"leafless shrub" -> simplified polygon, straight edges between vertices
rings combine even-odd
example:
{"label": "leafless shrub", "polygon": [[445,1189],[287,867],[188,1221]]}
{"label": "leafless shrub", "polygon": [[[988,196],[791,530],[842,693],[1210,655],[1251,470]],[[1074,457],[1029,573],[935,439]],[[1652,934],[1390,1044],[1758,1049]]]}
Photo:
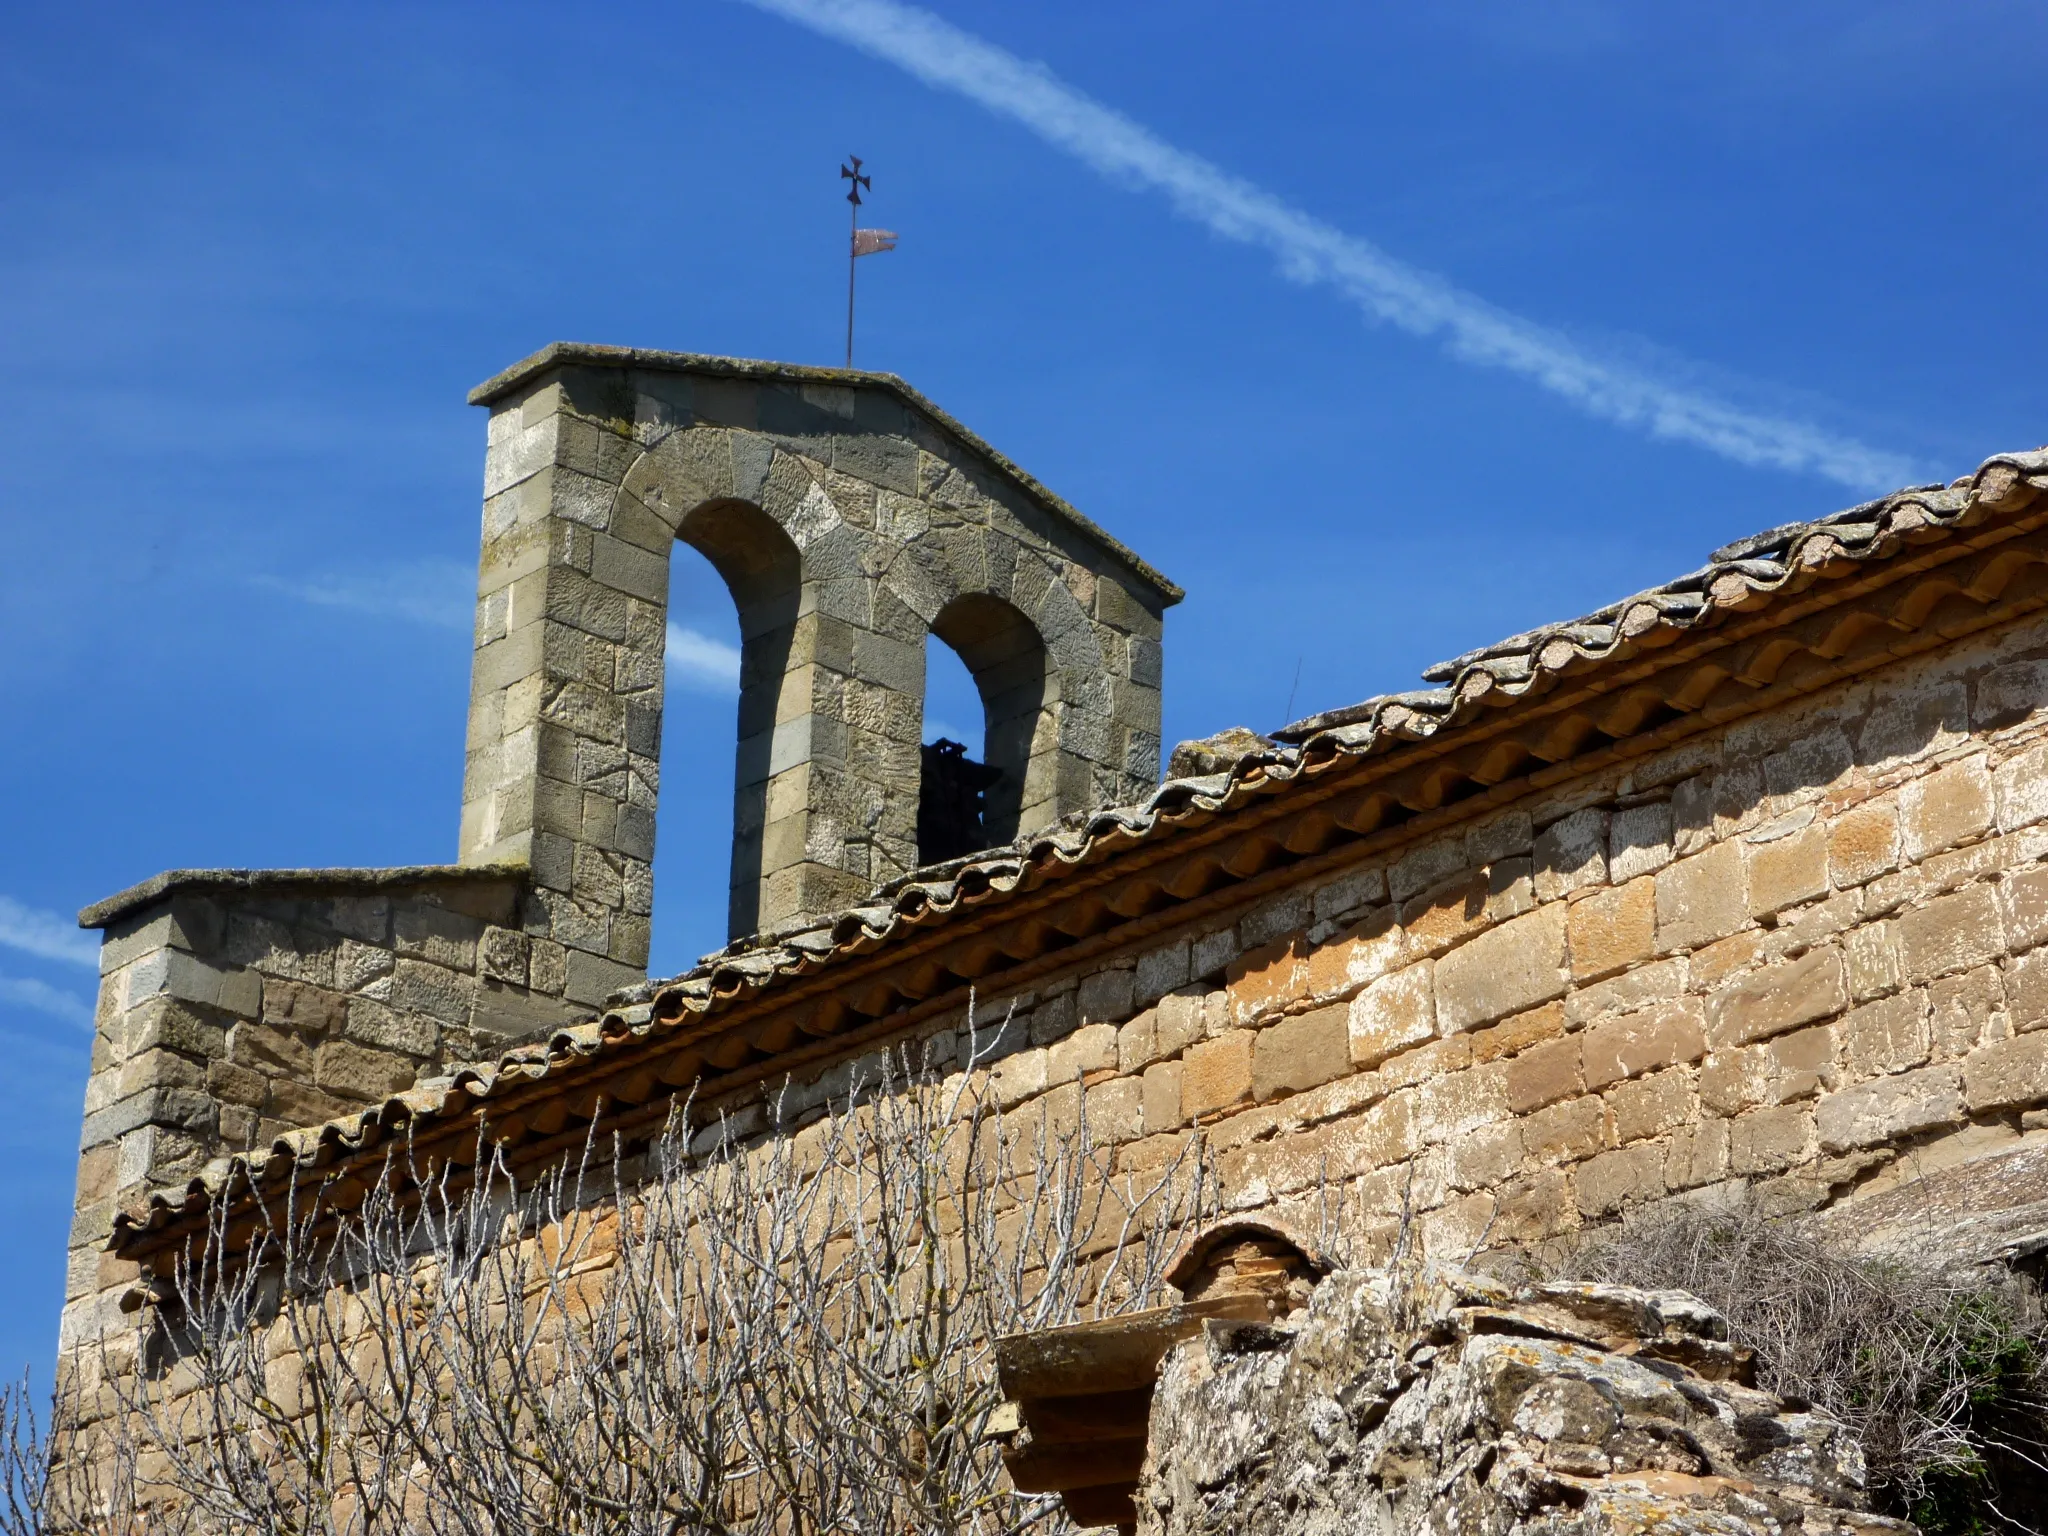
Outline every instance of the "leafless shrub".
{"label": "leafless shrub", "polygon": [[0,1390],[0,1530],[25,1529],[45,1503],[48,1463],[44,1450],[44,1427],[38,1418],[37,1400],[27,1377]]}
{"label": "leafless shrub", "polygon": [[1564,1267],[1577,1278],[1688,1291],[1727,1315],[1733,1340],[1757,1351],[1760,1386],[1812,1405],[1853,1429],[1862,1442],[1872,1486],[1930,1529],[2040,1529],[2030,1511],[2038,1496],[2025,1491],[2048,1477],[2048,1336],[2015,1283],[1919,1262],[1857,1254],[1808,1223],[1771,1217],[1747,1198],[1723,1204],[1667,1206],[1599,1234],[1572,1253]]}
{"label": "leafless shrub", "polygon": [[224,1218],[183,1256],[174,1288],[125,1368],[122,1346],[102,1349],[112,1411],[92,1420],[81,1392],[57,1410],[82,1436],[39,1489],[36,1454],[15,1457],[24,1481],[5,1532],[126,1532],[138,1507],[151,1530],[322,1536],[720,1533],[785,1536],[848,1530],[1005,1536],[1061,1524],[1057,1500],[1012,1493],[985,1427],[998,1402],[991,1344],[996,1337],[1156,1303],[1173,1246],[1209,1195],[1198,1151],[1136,1177],[1091,1139],[1077,1085],[1063,1114],[999,1115],[978,1071],[945,1074],[901,1051],[821,1118],[753,1139],[679,1115],[647,1145],[589,1142],[580,1155],[520,1177],[488,1146],[468,1165],[415,1166],[403,1145],[368,1186],[339,1183],[270,1215],[250,1242],[230,1246]]}

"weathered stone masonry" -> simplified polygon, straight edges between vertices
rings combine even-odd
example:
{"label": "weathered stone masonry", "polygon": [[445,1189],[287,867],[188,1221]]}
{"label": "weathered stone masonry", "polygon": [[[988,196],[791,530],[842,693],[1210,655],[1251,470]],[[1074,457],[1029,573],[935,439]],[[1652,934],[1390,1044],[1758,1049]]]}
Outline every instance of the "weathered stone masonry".
{"label": "weathered stone masonry", "polygon": [[[890,1043],[917,1039],[962,1071],[972,988],[995,1095],[1028,1125],[1081,1113],[1127,1168],[1155,1167],[1199,1129],[1215,1155],[1227,1205],[1311,1226],[1332,1184],[1366,1256],[1407,1221],[1437,1254],[1545,1241],[1643,1204],[1743,1181],[1785,1206],[1854,1208],[1947,1168],[2005,1190],[2048,1143],[2048,450],[1991,460],[1974,475],[1733,544],[1696,575],[1431,670],[1441,688],[1371,700],[1287,727],[1278,744],[1241,733],[1177,754],[1180,777],[1120,808],[1070,816],[1008,846],[899,879],[901,780],[858,778],[894,737],[859,670],[869,634],[800,587],[789,647],[766,666],[749,638],[748,689],[774,687],[760,863],[762,894],[855,890],[849,848],[874,861],[851,903],[739,941],[683,977],[618,993],[603,1015],[421,1082],[402,1095],[254,1148],[240,1166],[263,1189],[330,1178],[401,1130],[423,1150],[491,1136],[517,1164],[596,1123],[628,1135],[661,1125],[679,1090],[762,1135],[797,1133]],[[595,404],[544,378],[575,407],[499,405],[494,452],[532,431],[534,474],[493,493],[544,511],[492,513],[506,561],[486,557],[465,850],[515,854],[516,927],[479,904],[503,871],[424,870],[418,899],[461,910],[478,924],[469,987],[496,995],[499,934],[522,938],[529,994],[615,941],[635,858],[602,840],[653,777],[622,733],[648,704],[644,650],[597,629],[599,611],[659,633],[655,598],[596,591],[602,562],[626,558],[569,511],[600,506],[615,531],[662,502],[725,570],[746,613],[761,524],[728,508],[725,474],[767,455],[756,506],[809,558],[804,506],[866,507],[821,448],[768,425],[664,427],[660,392],[638,393],[611,439],[589,435]],[[1055,784],[1141,779],[1141,732],[1115,702],[1157,700],[1130,673],[1144,636],[1105,619],[1105,580],[1073,563],[1032,602],[1001,598],[1044,639],[1048,698],[1110,702],[1060,714]],[[90,1150],[80,1189],[113,1189],[82,1222],[69,1321],[77,1338],[190,1231],[228,1174],[199,1147],[108,1175]],[[842,577],[852,612],[946,615],[955,597],[898,598],[889,572],[917,568],[938,516],[902,552],[850,516],[821,542],[863,552]],[[192,1010],[246,1004],[249,983],[203,969],[202,924],[109,945],[111,976],[188,977]],[[1051,637],[1070,597],[1095,654],[1128,670],[1070,683]],[[121,979],[102,1002],[114,1073],[133,1039],[121,1012],[156,995]],[[882,798],[863,842],[821,786],[860,781]],[[1024,649],[1005,640],[984,692],[995,742]],[[393,902],[387,992],[424,960]],[[823,766],[782,797],[781,726]],[[340,988],[340,918],[308,903],[305,932],[332,933]],[[571,466],[583,444],[616,455],[608,479]],[[869,478],[878,527],[900,507]],[[157,920],[150,896],[123,914],[139,928]],[[769,836],[790,805],[803,830]],[[909,642],[877,628],[878,656]]]}
{"label": "weathered stone masonry", "polygon": [[[1312,1222],[1327,1178],[1367,1240],[1388,1241],[1406,1212],[1429,1250],[1451,1256],[1558,1236],[1646,1202],[1736,1179],[1764,1185],[1787,1205],[1816,1206],[1965,1159],[2017,1150],[2048,1135],[2048,635],[2034,622],[1502,810],[1441,826],[1422,838],[1034,987],[981,1000],[983,1021],[1010,1019],[992,1079],[998,1099],[1027,1126],[1044,1112],[1065,1123],[1079,1110],[1132,1168],[1158,1165],[1198,1126],[1216,1154],[1227,1206]],[[800,1117],[847,1080],[844,1066],[790,1092],[784,1112]]]}
{"label": "weathered stone masonry", "polygon": [[159,878],[83,915],[105,931],[91,1076],[87,1088],[67,1294],[76,1303],[104,1285],[105,1246],[121,1194],[193,1177],[220,1152],[267,1144],[280,1135],[381,1101],[446,1066],[490,1054],[537,1006],[530,984],[538,983],[541,1023],[560,1017],[560,953],[518,926],[526,881],[517,870],[447,868],[374,872],[267,872],[255,877],[182,873]]}
{"label": "weathered stone masonry", "polygon": [[1135,1013],[1115,1031],[1117,1071],[1141,1083],[1128,1157],[1143,1161],[1189,1124],[1206,1123],[1233,1206],[1284,1205],[1327,1173],[1383,1231],[1407,1207],[1433,1247],[1449,1252],[1550,1237],[1639,1203],[1733,1178],[1776,1182],[1788,1199],[1814,1205],[1911,1166],[2010,1147],[2048,1124],[2048,959],[2048,827],[2048,647],[2034,625],[1542,797],[1251,909],[1230,927],[1188,936],[1188,970],[1211,978],[1152,997],[1182,966],[1180,946],[1138,958],[1131,972]]}

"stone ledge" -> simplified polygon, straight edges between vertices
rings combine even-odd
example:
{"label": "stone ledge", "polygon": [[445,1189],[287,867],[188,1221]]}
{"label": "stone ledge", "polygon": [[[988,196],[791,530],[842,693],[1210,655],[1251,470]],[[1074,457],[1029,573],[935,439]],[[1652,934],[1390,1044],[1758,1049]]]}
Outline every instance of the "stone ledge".
{"label": "stone ledge", "polygon": [[175,893],[236,892],[308,894],[322,892],[345,894],[416,887],[471,886],[504,883],[524,884],[529,877],[528,867],[520,862],[473,865],[428,865],[385,868],[241,869],[177,869],[160,873],[81,910],[77,921],[82,929],[102,929]]}

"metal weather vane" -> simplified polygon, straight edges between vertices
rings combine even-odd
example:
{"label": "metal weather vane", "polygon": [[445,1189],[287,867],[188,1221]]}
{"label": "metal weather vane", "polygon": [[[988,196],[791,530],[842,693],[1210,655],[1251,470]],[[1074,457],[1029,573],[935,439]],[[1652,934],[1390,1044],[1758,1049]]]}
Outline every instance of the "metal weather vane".
{"label": "metal weather vane", "polygon": [[863,189],[871,189],[871,177],[862,173],[862,158],[849,155],[850,167],[842,164],[840,176],[851,183],[846,197],[851,207],[850,222],[849,273],[846,367],[852,369],[855,302],[855,264],[860,257],[896,249],[897,237],[893,231],[860,228],[858,222]]}

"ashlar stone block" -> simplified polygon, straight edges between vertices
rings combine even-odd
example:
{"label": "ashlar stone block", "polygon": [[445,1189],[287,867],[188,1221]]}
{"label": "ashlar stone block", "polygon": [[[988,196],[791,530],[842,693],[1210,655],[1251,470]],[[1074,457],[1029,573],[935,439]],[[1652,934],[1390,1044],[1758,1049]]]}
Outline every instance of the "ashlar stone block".
{"label": "ashlar stone block", "polygon": [[1349,1074],[1353,1068],[1346,1006],[1334,1005],[1285,1019],[1257,1033],[1253,1056],[1253,1098],[1262,1103],[1283,1095],[1303,1091]]}
{"label": "ashlar stone block", "polygon": [[1819,899],[1828,893],[1828,841],[1825,827],[1809,819],[1808,824],[1774,837],[1756,833],[1744,839],[1749,910],[1757,918],[1774,915],[1785,908]]}
{"label": "ashlar stone block", "polygon": [[1609,830],[1609,878],[1618,884],[1655,872],[1671,862],[1675,855],[1673,809],[1670,801],[1656,801],[1616,810],[1613,814]]}
{"label": "ashlar stone block", "polygon": [[1788,1103],[1834,1089],[1838,1081],[1836,1031],[1832,1025],[1820,1024],[1777,1036],[1758,1049],[1762,1053],[1768,1080],[1766,1100],[1774,1104]]}
{"label": "ashlar stone block", "polygon": [[2030,1106],[2048,1102],[2048,1033],[2034,1032],[1983,1046],[1962,1062],[1964,1101],[1971,1113]]}
{"label": "ashlar stone block", "polygon": [[1740,844],[1723,842],[1671,864],[1655,876],[1659,951],[1697,949],[1739,931],[1749,918]]}
{"label": "ashlar stone block", "polygon": [[1438,1024],[1442,1034],[1455,1033],[1529,1009],[1566,993],[1568,986],[1565,904],[1555,901],[1483,933],[1436,962],[1435,977]]}
{"label": "ashlar stone block", "polygon": [[1303,944],[1294,938],[1270,943],[1248,950],[1228,966],[1226,988],[1231,1018],[1236,1023],[1250,1023],[1276,1012],[1305,993],[1308,970]]}
{"label": "ashlar stone block", "polygon": [[1641,875],[1626,884],[1594,892],[1569,905],[1568,936],[1573,978],[1579,981],[1598,980],[1649,960],[1656,950],[1656,901],[1654,880]]}
{"label": "ashlar stone block", "polygon": [[1508,1106],[1513,1113],[1522,1114],[1582,1093],[1585,1088],[1582,1066],[1582,1040],[1576,1036],[1568,1036],[1538,1045],[1507,1061],[1505,1083]]}
{"label": "ashlar stone block", "polygon": [[1842,1012],[1848,1001],[1839,949],[1829,946],[1764,969],[1716,993],[1709,1001],[1710,1040],[1716,1049],[1761,1040]]}
{"label": "ashlar stone block", "polygon": [[1903,849],[1909,859],[1917,861],[1969,841],[1989,830],[1993,820],[1992,782],[1986,757],[1978,754],[1906,783],[1899,795]]}
{"label": "ashlar stone block", "polygon": [[1993,886],[1980,882],[1901,914],[1896,923],[1904,980],[1915,983],[1996,960],[2004,953],[2003,924]]}
{"label": "ashlar stone block", "polygon": [[1186,985],[1191,978],[1189,941],[1183,938],[1168,945],[1146,951],[1138,959],[1134,980],[1134,1001],[1140,1005],[1150,1004],[1177,988]]}
{"label": "ashlar stone block", "polygon": [[1130,1016],[1134,1009],[1135,973],[1131,968],[1120,967],[1100,970],[1082,978],[1077,992],[1077,1003],[1081,1019],[1085,1022],[1103,1021],[1118,1022]]}
{"label": "ashlar stone block", "polygon": [[413,1063],[401,1055],[370,1049],[347,1041],[331,1040],[322,1044],[315,1053],[314,1085],[327,1093],[351,1099],[377,1101],[410,1087],[418,1072]]}
{"label": "ashlar stone block", "polygon": [[1573,1185],[1579,1212],[1590,1220],[1608,1216],[1631,1205],[1662,1197],[1666,1192],[1663,1147],[1650,1142],[1603,1153],[1578,1166],[1573,1172]]}
{"label": "ashlar stone block", "polygon": [[1308,957],[1307,990],[1310,997],[1332,1000],[1343,997],[1381,977],[1399,965],[1410,950],[1405,932],[1395,921],[1392,908],[1382,906],[1323,944],[1316,945]]}
{"label": "ashlar stone block", "polygon": [[1900,841],[1898,806],[1890,799],[1881,799],[1855,807],[1839,815],[1829,827],[1829,870],[1833,884],[1840,889],[1861,885],[1898,867]]}
{"label": "ashlar stone block", "polygon": [[1503,1063],[1476,1065],[1428,1078],[1418,1085],[1414,1101],[1415,1137],[1425,1145],[1444,1145],[1484,1127],[1504,1120],[1511,1113],[1507,1088],[1508,1067]]}
{"label": "ashlar stone block", "polygon": [[1589,807],[1564,818],[1537,834],[1534,841],[1534,876],[1537,899],[1549,902],[1585,886],[1603,884],[1608,878],[1607,854],[1610,816],[1606,810]]}
{"label": "ashlar stone block", "polygon": [[1353,1065],[1371,1069],[1390,1057],[1433,1038],[1438,1028],[1432,960],[1424,960],[1373,982],[1353,999],[1347,1011],[1349,1051]]}
{"label": "ashlar stone block", "polygon": [[2048,937],[2048,865],[2037,865],[2008,873],[1999,885],[1998,893],[2005,936],[2011,951],[2016,954],[2032,948]]}
{"label": "ashlar stone block", "polygon": [[1852,1080],[1906,1071],[1927,1061],[1930,1049],[1926,993],[1917,990],[1872,1002],[1850,1012],[1839,1024],[1842,1059]]}
{"label": "ashlar stone block", "polygon": [[2010,1031],[2016,1035],[2048,1025],[2048,950],[2038,949],[2009,963],[2001,977],[2005,997]]}
{"label": "ashlar stone block", "polygon": [[1937,980],[1928,987],[1929,1029],[1933,1051],[1942,1059],[1959,1060],[1980,1044],[2007,1033],[2003,1011],[2006,1003],[2003,978],[1997,967],[1988,965]]}
{"label": "ashlar stone block", "polygon": [[2048,661],[2023,661],[1994,668],[1979,680],[1976,688],[1972,720],[1979,728],[1996,729],[2018,723],[2048,705]]}
{"label": "ashlar stone block", "polygon": [[1693,1099],[1688,1074],[1682,1069],[1672,1069],[1618,1084],[1605,1097],[1612,1118],[1615,1140],[1623,1145],[1663,1136],[1689,1122],[1693,1115]]}
{"label": "ashlar stone block", "polygon": [[2011,832],[2048,818],[2048,745],[2033,747],[2013,757],[1993,770],[1997,825],[2000,831]]}
{"label": "ashlar stone block", "polygon": [[1961,1069],[1941,1064],[1843,1089],[1820,1100],[1816,1114],[1821,1148],[1832,1153],[1888,1143],[1960,1123],[1964,1117]]}
{"label": "ashlar stone block", "polygon": [[1473,1060],[1482,1062],[1507,1058],[1543,1041],[1556,1038],[1566,1032],[1568,1016],[1563,1004],[1553,1002],[1511,1017],[1496,1025],[1474,1031],[1467,1036]]}
{"label": "ashlar stone block", "polygon": [[1816,1134],[1811,1110],[1797,1104],[1754,1110],[1730,1121],[1730,1170],[1738,1176],[1749,1177],[1777,1173],[1811,1159]]}
{"label": "ashlar stone block", "polygon": [[1576,1162],[1595,1155],[1611,1145],[1609,1109],[1599,1096],[1587,1095],[1564,1100],[1519,1117],[1508,1125],[1519,1128],[1519,1140],[1529,1162],[1537,1165]]}
{"label": "ashlar stone block", "polygon": [[1046,1070],[1049,1084],[1065,1083],[1099,1072],[1116,1069],[1117,1063],[1117,1028],[1111,1023],[1095,1023],[1081,1027],[1049,1047]]}
{"label": "ashlar stone block", "polygon": [[1223,1036],[1201,1042],[1189,1048],[1183,1058],[1182,1089],[1182,1112],[1185,1119],[1196,1120],[1250,1101],[1252,1094],[1252,1036],[1249,1031],[1237,1030]]}
{"label": "ashlar stone block", "polygon": [[1145,1070],[1142,1080],[1142,1112],[1144,1131],[1147,1136],[1159,1135],[1177,1129],[1184,1123],[1182,1083],[1183,1065],[1178,1060],[1156,1063]]}
{"label": "ashlar stone block", "polygon": [[1595,1090],[1617,1081],[1699,1060],[1705,1052],[1705,1013],[1699,998],[1677,998],[1590,1027],[1583,1039],[1585,1086]]}

